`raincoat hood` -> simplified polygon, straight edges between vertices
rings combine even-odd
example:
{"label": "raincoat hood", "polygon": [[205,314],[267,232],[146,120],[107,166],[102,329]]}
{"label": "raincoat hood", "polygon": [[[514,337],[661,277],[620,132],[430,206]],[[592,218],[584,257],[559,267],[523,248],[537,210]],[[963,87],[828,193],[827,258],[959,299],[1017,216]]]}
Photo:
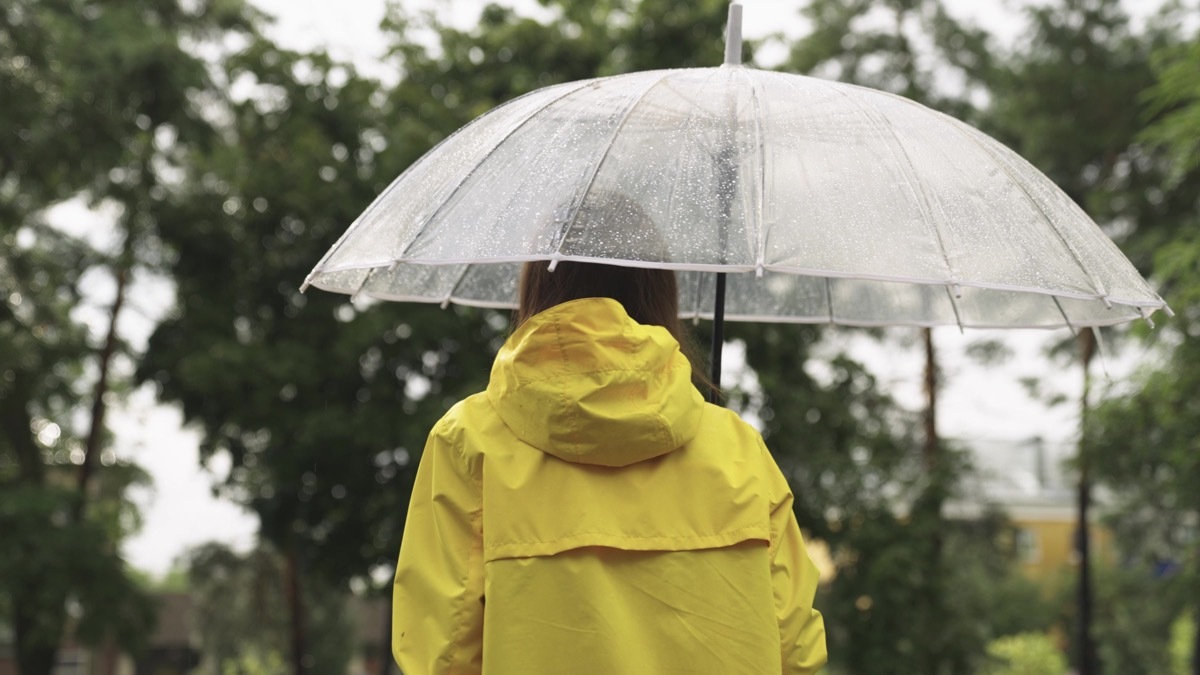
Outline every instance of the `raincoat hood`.
{"label": "raincoat hood", "polygon": [[695,438],[705,408],[703,398],[691,381],[691,367],[675,339],[662,327],[641,325],[629,317],[619,302],[599,297],[566,302],[532,317],[511,335],[495,359],[486,395],[507,427],[522,441],[560,459],[576,463],[615,467],[626,466],[671,452]]}

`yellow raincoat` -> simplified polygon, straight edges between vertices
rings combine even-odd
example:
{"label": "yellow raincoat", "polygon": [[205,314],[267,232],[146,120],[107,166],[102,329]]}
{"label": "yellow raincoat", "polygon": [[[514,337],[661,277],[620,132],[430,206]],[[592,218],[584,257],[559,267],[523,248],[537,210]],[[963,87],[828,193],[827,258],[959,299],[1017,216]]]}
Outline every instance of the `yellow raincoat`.
{"label": "yellow raincoat", "polygon": [[794,518],[790,488],[756,432],[731,411],[705,403],[691,381],[689,364],[666,329],[635,324],[615,300],[587,299],[565,303],[533,317],[512,335],[496,358],[487,390],[456,404],[432,430],[419,466],[395,578],[393,649],[405,675],[435,673],[554,674],[720,674],[813,673],[827,661],[823,620],[812,604],[818,578]]}

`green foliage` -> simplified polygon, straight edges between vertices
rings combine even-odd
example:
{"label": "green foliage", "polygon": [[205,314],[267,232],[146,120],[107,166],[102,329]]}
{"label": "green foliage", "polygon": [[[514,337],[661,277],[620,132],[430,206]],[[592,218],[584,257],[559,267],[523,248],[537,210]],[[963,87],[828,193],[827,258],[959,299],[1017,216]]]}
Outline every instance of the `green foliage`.
{"label": "green foliage", "polygon": [[299,550],[307,572],[339,583],[394,561],[419,452],[429,428],[454,400],[481,387],[495,339],[506,324],[485,313],[389,303],[354,307],[347,297],[318,292],[301,295],[298,284],[326,248],[401,168],[385,147],[411,148],[411,142],[396,141],[386,124],[393,116],[378,86],[323,55],[289,53],[258,37],[225,64],[224,78],[253,85],[249,98],[224,102],[229,123],[220,142],[191,159],[189,180],[171,198],[157,235],[177,254],[171,268],[181,302],[176,312],[156,329],[138,374],[156,384],[163,399],[181,403],[185,418],[203,428],[202,457],[227,454],[234,464],[222,491],[258,513],[264,538],[282,548]]}
{"label": "green foliage", "polygon": [[1052,638],[1043,633],[1023,633],[997,639],[988,645],[988,655],[999,662],[984,669],[981,675],[1063,675],[1067,670],[1067,662],[1061,651]]}
{"label": "green foliage", "polygon": [[[227,675],[264,675],[288,672],[282,655],[291,653],[290,624],[284,580],[286,573],[284,557],[266,545],[245,554],[239,554],[220,544],[213,543],[195,548],[186,555],[186,563],[193,606],[193,621],[199,633],[204,668]],[[353,628],[346,610],[345,592],[320,582],[311,580],[304,584],[303,601],[306,605],[308,671],[319,673],[344,673],[354,650]]]}
{"label": "green foliage", "polygon": [[[237,1],[180,3],[147,0],[113,3],[12,1],[0,7],[0,185],[0,443],[0,520],[4,521],[5,555],[0,567],[0,610],[14,630],[19,670],[30,675],[49,673],[66,630],[86,645],[112,639],[132,650],[144,644],[154,617],[153,604],[128,573],[118,554],[120,541],[138,525],[138,512],[125,496],[126,488],[145,479],[139,469],[117,459],[103,423],[105,409],[129,391],[130,360],[136,356],[111,329],[93,336],[84,322],[97,279],[127,279],[157,266],[159,252],[148,230],[159,214],[156,208],[188,144],[204,142],[207,125],[192,99],[210,88],[205,63],[186,49],[244,24]],[[112,237],[81,240],[49,225],[47,211],[68,198],[103,208],[113,222]],[[117,316],[125,287],[118,281],[117,300],[106,308]]]}
{"label": "green foliage", "polygon": [[222,664],[220,671],[221,675],[284,675],[287,671],[286,665],[282,656],[277,652],[268,652],[264,653],[257,649],[249,648],[243,654]]}
{"label": "green foliage", "polygon": [[1184,603],[1196,597],[1187,595],[1185,578],[1157,579],[1146,568],[1136,566],[1127,568],[1098,570],[1096,588],[1096,616],[1095,635],[1100,662],[1104,673],[1138,675],[1152,675],[1171,671],[1170,641],[1172,624],[1186,607]]}
{"label": "green foliage", "polygon": [[1195,134],[1200,125],[1200,42],[1194,42],[1164,47],[1154,54],[1151,64],[1158,81],[1142,95],[1146,105],[1145,111],[1155,122],[1143,132],[1142,137],[1149,142],[1168,148],[1172,162],[1171,183],[1176,184],[1184,180],[1188,173],[1200,168],[1200,138]]}
{"label": "green foliage", "polygon": [[1188,671],[1195,659],[1200,658],[1200,653],[1196,652],[1197,636],[1197,623],[1194,614],[1184,614],[1175,621],[1171,628],[1170,647],[1169,646],[1171,663],[1170,671],[1171,675],[1189,675]]}
{"label": "green foliage", "polygon": [[[137,586],[113,546],[113,540],[101,521],[72,522],[69,513],[76,496],[69,490],[39,486],[17,485],[0,490],[0,531],[4,532],[5,545],[0,548],[0,579],[5,583],[3,608],[12,613],[14,627],[22,631],[21,638],[40,648],[56,648],[66,624],[64,609],[68,603],[75,607],[73,615],[75,636],[85,644],[97,644],[109,637],[135,651],[145,646],[155,619],[155,605],[149,595]],[[12,587],[17,583],[26,585],[23,589]]]}

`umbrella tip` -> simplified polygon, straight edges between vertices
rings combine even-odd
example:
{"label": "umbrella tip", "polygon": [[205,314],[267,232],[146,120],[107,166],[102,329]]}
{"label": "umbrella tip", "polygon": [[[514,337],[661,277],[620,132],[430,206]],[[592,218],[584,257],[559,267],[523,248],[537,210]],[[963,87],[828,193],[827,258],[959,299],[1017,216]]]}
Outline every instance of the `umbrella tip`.
{"label": "umbrella tip", "polygon": [[1151,330],[1155,329],[1155,323],[1152,318],[1152,312],[1147,310],[1145,307],[1137,307],[1138,311],[1144,321],[1145,320]]}
{"label": "umbrella tip", "polygon": [[735,0],[729,6],[724,65],[742,65],[742,5]]}

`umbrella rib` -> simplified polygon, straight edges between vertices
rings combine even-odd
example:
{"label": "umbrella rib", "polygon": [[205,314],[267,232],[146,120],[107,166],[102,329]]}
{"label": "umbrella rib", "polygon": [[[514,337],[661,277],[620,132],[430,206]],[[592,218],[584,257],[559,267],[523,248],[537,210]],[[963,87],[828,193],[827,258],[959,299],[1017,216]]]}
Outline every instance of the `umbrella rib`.
{"label": "umbrella rib", "polygon": [[754,209],[755,221],[756,275],[762,277],[765,255],[765,234],[764,209],[766,204],[765,147],[764,135],[762,127],[765,117],[762,111],[763,100],[759,95],[758,83],[748,70],[742,69],[741,72],[750,84],[752,105],[755,113],[756,154],[758,161],[758,176],[759,182],[757,195],[758,199]]}
{"label": "umbrella rib", "polygon": [[[677,185],[680,181],[671,181],[667,201],[666,218],[668,227],[671,221],[672,209],[674,204]],[[701,107],[693,102],[683,123],[680,128],[686,137],[696,113]],[[705,91],[709,83],[716,74],[721,71],[717,68],[712,68],[700,88]],[[685,143],[678,143],[671,166],[677,166]],[[691,101],[677,91],[676,93],[685,100]],[[697,317],[699,311],[697,307]]]}
{"label": "umbrella rib", "polygon": [[382,267],[370,267],[363,279],[358,285],[354,292],[350,294],[350,300],[352,304],[359,297],[372,275]]}
{"label": "umbrella rib", "polygon": [[[1084,263],[1074,245],[1070,243],[1056,224],[1048,215],[1046,211],[1028,191],[1023,183],[1017,179],[1005,164],[999,160],[997,154],[969,132],[983,133],[948,115],[934,111],[946,118],[950,127],[970,141],[995,162],[998,167],[1021,192],[1026,199],[1042,217],[1054,232],[1075,261],[1077,265],[1099,291],[1098,296],[1107,308],[1111,308],[1111,302],[1104,286]],[[887,95],[913,106],[923,108],[920,104],[900,96],[883,92]]]}
{"label": "umbrella rib", "polygon": [[829,276],[823,277],[828,311],[828,317],[830,325],[836,325],[831,286],[831,280]]}
{"label": "umbrella rib", "polygon": [[635,111],[651,91],[667,80],[673,71],[662,71],[663,74],[643,91],[624,113],[620,121],[612,133],[604,151],[596,163],[578,200],[574,205],[567,221],[558,237],[554,255],[558,255],[570,231],[575,225],[580,209],[587,198],[601,169],[608,158],[617,138]]}
{"label": "umbrella rib", "polygon": [[950,286],[943,286],[944,289],[951,304],[957,324],[960,329],[960,333],[965,333],[964,325],[961,318],[960,311],[953,293]]}
{"label": "umbrella rib", "polygon": [[[894,140],[894,148],[898,150],[900,163],[905,182],[911,192],[916,199],[922,220],[928,230],[933,233],[937,246],[950,277],[951,285],[957,286],[957,276],[947,253],[942,235],[932,218],[932,208],[927,194],[915,177],[915,169],[911,159],[900,138],[889,124],[880,124],[874,117],[883,117],[876,109],[857,100],[841,89],[819,79],[813,79],[820,85],[832,90],[847,100],[862,112],[867,121],[878,131],[884,131]],[[951,296],[951,302],[955,307],[955,314],[958,312],[955,300]]]}
{"label": "umbrella rib", "polygon": [[1069,328],[1073,335],[1078,335],[1078,330],[1074,324],[1073,324],[1057,296],[1051,296],[1051,297],[1060,313],[1062,315],[1067,327]]}
{"label": "umbrella rib", "polygon": [[[397,184],[413,170],[421,166],[433,156],[436,149],[448,143],[467,129],[472,128],[478,121],[478,119],[456,130],[437,144],[418,159],[390,183],[388,187],[377,195],[368,206],[328,250],[306,278],[301,287],[303,293],[319,273],[320,268],[332,257],[346,240],[362,223],[366,222],[367,216],[377,209],[385,198]],[[509,105],[527,97],[537,94],[540,90],[535,90],[514,98],[503,105]],[[579,89],[577,88],[566,94],[562,98]],[[540,112],[544,107],[534,113]]]}
{"label": "umbrella rib", "polygon": [[430,223],[440,215],[467,183],[504,143],[532,120],[551,106],[583,89],[593,85],[596,80],[585,80],[579,86],[572,88],[565,93],[552,99],[532,112],[516,125],[497,142],[463,177],[437,208],[415,229],[414,234],[396,259],[402,260],[415,241]]}
{"label": "umbrella rib", "polygon": [[464,264],[461,271],[448,291],[442,299],[440,305],[444,310],[447,306],[469,271],[471,266],[468,264]]}

